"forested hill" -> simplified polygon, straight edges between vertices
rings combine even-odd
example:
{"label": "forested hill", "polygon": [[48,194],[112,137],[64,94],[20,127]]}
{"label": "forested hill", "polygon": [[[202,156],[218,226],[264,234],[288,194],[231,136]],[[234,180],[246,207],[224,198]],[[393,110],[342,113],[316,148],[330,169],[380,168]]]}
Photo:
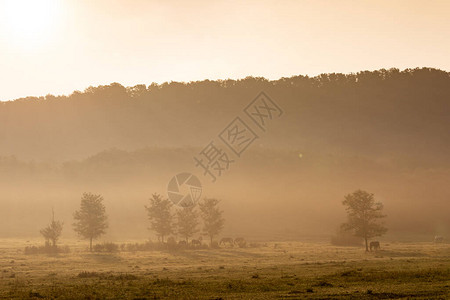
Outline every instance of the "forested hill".
{"label": "forested hill", "polygon": [[269,130],[258,140],[259,147],[296,149],[393,159],[406,159],[417,164],[435,166],[450,163],[447,158],[450,148],[450,73],[435,69],[421,69],[364,71],[356,74],[323,74],[317,77],[297,76],[271,81],[261,78],[248,77],[241,80],[200,81],[187,83],[176,82],[125,87],[117,83],[105,86],[89,87],[83,92],[76,91],[69,96],[59,96],[31,97],[0,103],[0,157],[13,155],[22,160],[48,160],[61,161],[84,158],[107,149],[116,148],[130,151],[147,147],[164,147],[203,146],[216,136],[261,91],[265,91],[284,111],[284,116],[270,124]]}
{"label": "forested hill", "polygon": [[[225,235],[272,237],[326,234],[333,232],[345,217],[341,204],[343,195],[360,188],[374,193],[386,206],[390,235],[425,234],[424,239],[448,233],[450,188],[447,183],[450,177],[450,73],[433,69],[397,70],[393,69],[353,74],[327,74],[312,78],[301,76],[271,81],[261,78],[247,78],[242,80],[212,81],[143,85],[127,88],[117,84],[89,88],[66,97],[25,98],[0,104],[0,236],[38,235],[36,219],[43,227],[48,221],[48,209],[53,206],[65,224],[70,224],[81,194],[87,190],[102,194],[107,202],[108,213],[111,217],[111,233],[129,238],[132,231],[140,238],[148,236],[143,208],[152,192],[166,193],[167,183],[174,174],[183,171],[192,172],[201,178],[205,196],[221,198],[227,221]],[[193,157],[222,131],[237,115],[254,128],[259,137],[241,158],[231,157],[236,161],[214,185],[194,163]],[[282,116],[269,122],[265,133],[257,129],[242,111],[261,91],[265,91],[284,111]]]}

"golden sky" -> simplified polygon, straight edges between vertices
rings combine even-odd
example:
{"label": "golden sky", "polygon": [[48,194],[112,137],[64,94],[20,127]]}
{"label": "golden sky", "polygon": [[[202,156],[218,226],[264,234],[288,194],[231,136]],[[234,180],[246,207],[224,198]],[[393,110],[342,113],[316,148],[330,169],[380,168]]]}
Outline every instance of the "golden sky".
{"label": "golden sky", "polygon": [[165,1],[120,0],[0,0],[0,100],[8,100],[26,96],[69,94],[74,90],[84,90],[87,86],[118,82],[127,86],[144,83],[212,79],[242,78],[251,75],[275,79],[299,74],[306,75],[334,72],[353,72],[395,67],[399,68],[430,67],[450,70],[450,1],[377,0],[369,1],[327,1],[321,0],[299,1]]}

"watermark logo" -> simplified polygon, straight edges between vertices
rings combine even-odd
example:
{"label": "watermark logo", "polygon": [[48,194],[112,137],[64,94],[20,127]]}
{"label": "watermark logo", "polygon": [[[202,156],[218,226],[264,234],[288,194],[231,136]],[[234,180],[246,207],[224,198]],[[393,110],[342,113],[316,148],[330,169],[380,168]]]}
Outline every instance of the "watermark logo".
{"label": "watermark logo", "polygon": [[202,187],[199,179],[194,175],[190,173],[180,173],[173,177],[169,182],[167,190],[168,190],[168,198],[176,205],[183,207],[188,207],[196,204],[200,198],[202,191]]}
{"label": "watermark logo", "polygon": [[[235,163],[241,156],[260,136],[266,132],[268,126],[271,121],[282,116],[284,112],[275,101],[273,101],[266,93],[262,92],[243,109],[243,113],[238,114],[217,136],[217,139],[212,140],[194,157],[195,167],[200,168],[204,176],[210,178],[212,182],[216,182],[217,178],[221,176],[224,172],[229,170],[231,165]],[[190,173],[181,173],[171,179],[168,186],[168,192],[169,198],[175,204],[185,207],[196,204],[201,195],[202,189],[199,179]]]}
{"label": "watermark logo", "polygon": [[[249,103],[243,110],[244,114],[237,115],[218,135],[218,140],[226,146],[225,148],[220,147],[214,139],[200,152],[194,158],[195,166],[203,170],[203,175],[209,177],[212,182],[216,182],[217,178],[230,168],[230,165],[240,158],[243,153],[250,147],[253,142],[259,138],[258,134],[265,134],[268,125],[271,121],[282,116],[283,112],[279,105],[274,101],[265,93],[261,91],[254,100]],[[230,155],[224,150],[231,150]]]}

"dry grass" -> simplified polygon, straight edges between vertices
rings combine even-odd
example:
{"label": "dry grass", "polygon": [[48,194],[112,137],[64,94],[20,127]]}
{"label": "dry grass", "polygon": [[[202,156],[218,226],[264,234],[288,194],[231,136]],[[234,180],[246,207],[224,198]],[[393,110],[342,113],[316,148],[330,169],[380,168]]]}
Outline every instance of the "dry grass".
{"label": "dry grass", "polygon": [[230,299],[237,298],[260,299],[282,298],[379,299],[397,298],[442,299],[450,297],[450,244],[416,244],[394,243],[382,245],[383,249],[375,253],[367,253],[361,248],[331,246],[327,244],[292,242],[272,243],[256,248],[226,248],[210,250],[158,251],[145,251],[106,253],[90,253],[86,251],[85,244],[67,243],[72,252],[53,255],[23,255],[25,243],[17,240],[0,241],[0,298],[36,299],[40,298],[75,299],[156,299],[171,298],[194,299]]}

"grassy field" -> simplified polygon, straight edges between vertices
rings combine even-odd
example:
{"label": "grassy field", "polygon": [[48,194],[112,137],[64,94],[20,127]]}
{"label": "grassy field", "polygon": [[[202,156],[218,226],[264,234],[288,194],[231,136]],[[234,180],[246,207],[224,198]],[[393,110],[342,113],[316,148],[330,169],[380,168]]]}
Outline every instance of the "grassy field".
{"label": "grassy field", "polygon": [[173,251],[146,251],[107,253],[88,253],[84,244],[70,243],[71,252],[52,256],[44,254],[25,255],[23,250],[26,245],[24,241],[4,240],[0,242],[0,299],[160,299],[275,299],[297,299],[301,298],[314,299],[450,299],[450,244],[414,243],[396,243],[382,244],[382,251],[367,253],[361,248],[349,247],[337,247],[324,243],[285,242],[264,244],[253,248],[231,248]]}

